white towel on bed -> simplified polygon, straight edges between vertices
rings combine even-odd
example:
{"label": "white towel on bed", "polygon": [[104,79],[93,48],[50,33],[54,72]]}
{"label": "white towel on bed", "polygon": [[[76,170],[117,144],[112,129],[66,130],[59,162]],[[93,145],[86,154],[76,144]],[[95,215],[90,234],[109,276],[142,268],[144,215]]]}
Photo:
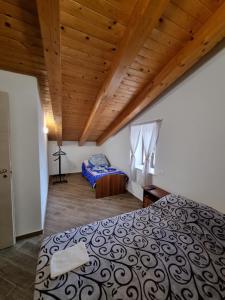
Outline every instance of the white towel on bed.
{"label": "white towel on bed", "polygon": [[80,242],[75,245],[64,250],[61,250],[54,253],[51,259],[50,264],[50,270],[51,278],[54,278],[60,275],[70,271],[88,262],[89,261],[89,257],[84,242]]}

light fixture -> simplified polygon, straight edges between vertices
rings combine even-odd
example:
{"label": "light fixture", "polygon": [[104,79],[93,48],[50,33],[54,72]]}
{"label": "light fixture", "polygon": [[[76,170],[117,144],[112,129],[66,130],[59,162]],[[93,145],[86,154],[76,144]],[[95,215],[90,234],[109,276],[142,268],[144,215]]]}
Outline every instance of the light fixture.
{"label": "light fixture", "polygon": [[44,134],[48,134],[49,131],[47,127],[45,127],[43,128]]}

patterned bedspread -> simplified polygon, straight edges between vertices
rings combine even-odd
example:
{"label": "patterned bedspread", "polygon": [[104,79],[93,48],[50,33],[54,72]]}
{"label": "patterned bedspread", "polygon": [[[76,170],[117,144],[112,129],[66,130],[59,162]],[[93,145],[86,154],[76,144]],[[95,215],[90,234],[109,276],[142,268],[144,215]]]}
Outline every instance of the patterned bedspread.
{"label": "patterned bedspread", "polygon": [[[92,299],[177,299],[225,299],[225,215],[224,215],[209,207],[184,198],[179,196],[170,195],[161,199],[150,207],[97,222],[48,237],[43,242],[39,256],[36,278],[34,299],[80,299],[85,300]],[[71,246],[80,241],[85,242],[90,256],[90,262],[72,271],[54,279],[50,279],[49,270],[49,261],[54,252]]]}
{"label": "patterned bedspread", "polygon": [[93,188],[95,187],[96,183],[97,180],[107,175],[117,174],[126,175],[125,173],[114,167],[110,166],[111,167],[106,166],[102,166],[96,167],[97,166],[92,166],[87,162],[89,161],[84,161],[82,164],[82,175],[87,178],[87,179]]}

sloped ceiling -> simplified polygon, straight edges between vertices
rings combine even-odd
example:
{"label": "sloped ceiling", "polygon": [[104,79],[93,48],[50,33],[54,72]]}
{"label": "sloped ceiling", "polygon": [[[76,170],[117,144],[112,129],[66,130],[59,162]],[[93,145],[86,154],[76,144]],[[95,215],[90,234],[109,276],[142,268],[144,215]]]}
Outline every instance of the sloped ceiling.
{"label": "sloped ceiling", "polygon": [[[49,140],[78,140],[82,144],[87,140],[101,143],[121,128],[143,109],[152,103],[155,98],[221,40],[225,37],[225,1],[213,0],[97,0],[93,1],[87,0],[45,0],[49,8],[48,19],[45,15],[46,11],[41,7],[40,0],[35,1],[25,0],[0,0],[0,69],[36,76],[38,82],[47,125],[49,129]],[[55,41],[52,36],[50,31],[46,32],[49,28],[55,31],[58,48],[57,54],[59,58],[51,57],[51,52],[46,53],[46,46],[54,48]],[[52,5],[58,3],[58,9],[50,9]],[[57,130],[61,125],[61,138],[57,134]],[[57,113],[55,109],[56,103],[58,107]]]}

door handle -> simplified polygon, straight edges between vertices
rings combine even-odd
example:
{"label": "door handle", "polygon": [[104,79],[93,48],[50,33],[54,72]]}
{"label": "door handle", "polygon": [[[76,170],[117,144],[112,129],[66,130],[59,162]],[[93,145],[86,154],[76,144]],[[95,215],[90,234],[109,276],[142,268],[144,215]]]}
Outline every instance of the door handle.
{"label": "door handle", "polygon": [[9,171],[6,169],[1,169],[0,171],[0,175],[3,174],[7,173]]}

